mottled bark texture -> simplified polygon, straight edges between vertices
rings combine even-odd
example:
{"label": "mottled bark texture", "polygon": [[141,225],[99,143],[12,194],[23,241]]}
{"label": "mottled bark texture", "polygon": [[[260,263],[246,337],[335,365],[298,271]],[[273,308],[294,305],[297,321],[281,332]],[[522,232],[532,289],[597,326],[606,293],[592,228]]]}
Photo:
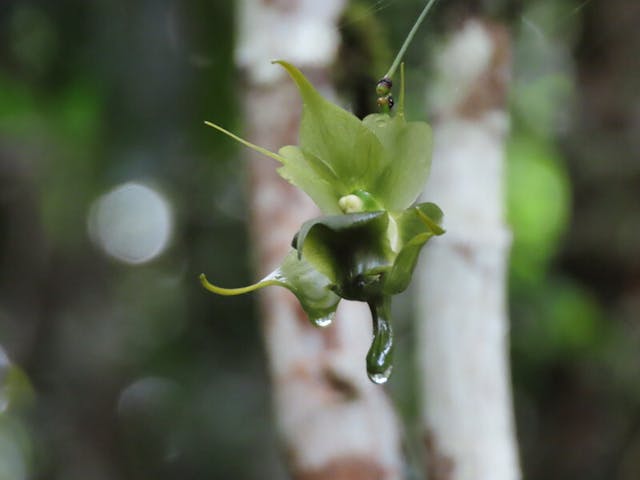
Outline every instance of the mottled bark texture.
{"label": "mottled bark texture", "polygon": [[[272,287],[261,292],[261,306],[264,322],[264,335],[272,380],[277,423],[288,467],[294,479],[369,480],[387,480],[403,478],[398,425],[392,406],[383,389],[367,380],[365,358],[371,338],[370,316],[366,305],[343,302],[332,325],[322,330],[310,324],[294,296],[286,290]],[[331,90],[327,76],[328,67],[336,53],[338,36],[335,26],[343,1],[247,0],[242,2],[237,60],[249,80],[245,95],[247,126],[246,136],[256,143],[276,151],[282,145],[297,144],[297,130],[301,109],[301,100],[294,86],[269,59],[280,58],[293,62],[304,71],[321,91],[330,94]],[[279,177],[276,172],[277,164],[270,159],[249,153],[249,191],[252,222],[252,235],[259,277],[272,270],[290,248],[292,237],[303,222],[320,214],[309,198]]]}
{"label": "mottled bark texture", "polygon": [[510,235],[505,223],[503,182],[505,142],[509,120],[506,105],[510,65],[509,35],[503,27],[470,18],[450,36],[436,62],[438,78],[430,94],[434,121],[435,148],[431,176],[425,191],[425,199],[438,203],[445,213],[446,234],[426,246],[417,277],[420,293],[417,300],[419,323],[418,347],[422,376],[425,453],[430,480],[515,480],[520,478],[514,429],[508,355],[508,320],[506,310],[506,274]]}

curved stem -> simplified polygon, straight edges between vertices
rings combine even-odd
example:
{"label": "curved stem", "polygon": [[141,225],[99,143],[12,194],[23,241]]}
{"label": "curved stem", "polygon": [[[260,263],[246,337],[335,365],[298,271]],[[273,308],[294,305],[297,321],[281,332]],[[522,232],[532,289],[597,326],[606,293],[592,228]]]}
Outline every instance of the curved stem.
{"label": "curved stem", "polygon": [[428,12],[436,1],[437,0],[429,0],[429,1],[419,16],[411,30],[407,36],[392,65],[389,70],[385,76],[387,78],[392,78],[400,63],[408,47]]}
{"label": "curved stem", "polygon": [[255,151],[271,158],[281,163],[285,163],[286,160],[280,155],[276,153],[270,151],[264,148],[254,144],[236,135],[222,127],[214,123],[209,121],[205,121],[204,124],[221,132],[240,143]]}
{"label": "curved stem", "polygon": [[278,285],[282,283],[277,280],[268,278],[256,283],[245,287],[235,288],[227,288],[219,287],[210,283],[207,279],[204,273],[199,275],[200,281],[204,288],[219,295],[230,296],[238,295],[250,292],[263,288],[267,286]]}

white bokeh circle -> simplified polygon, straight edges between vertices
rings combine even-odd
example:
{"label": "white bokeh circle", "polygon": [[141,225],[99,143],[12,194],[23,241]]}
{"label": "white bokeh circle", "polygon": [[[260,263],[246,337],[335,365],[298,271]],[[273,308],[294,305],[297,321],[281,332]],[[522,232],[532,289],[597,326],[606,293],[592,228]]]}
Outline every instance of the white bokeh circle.
{"label": "white bokeh circle", "polygon": [[130,264],[139,264],[147,262],[161,254],[168,246],[172,231],[173,217],[169,203],[163,195],[148,186],[139,183],[129,182],[119,186],[97,199],[91,209],[88,222],[90,235],[94,242],[112,257]]}

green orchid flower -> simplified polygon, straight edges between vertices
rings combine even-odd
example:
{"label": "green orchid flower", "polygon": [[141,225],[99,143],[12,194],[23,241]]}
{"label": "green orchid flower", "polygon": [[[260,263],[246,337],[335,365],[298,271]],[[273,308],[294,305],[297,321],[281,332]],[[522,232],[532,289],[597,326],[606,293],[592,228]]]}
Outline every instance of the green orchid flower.
{"label": "green orchid flower", "polygon": [[386,383],[392,370],[393,335],[390,319],[391,298],[408,287],[421,249],[431,237],[443,234],[441,210],[433,203],[414,204],[427,179],[431,163],[432,135],[429,125],[423,122],[407,122],[404,115],[404,76],[402,67],[399,111],[394,117],[389,114],[394,103],[390,92],[392,85],[391,79],[419,26],[436,0],[429,0],[407,37],[387,74],[377,85],[378,103],[383,113],[369,115],[363,120],[323,98],[297,68],[285,61],[278,61],[296,84],[303,101],[303,107],[298,146],[285,146],[275,153],[253,144],[210,122],[205,123],[252,149],[276,160],[281,164],[277,172],[285,179],[305,192],[325,215],[304,223],[294,237],[291,250],[277,269],[256,284],[236,289],[221,288],[208,282],[203,273],[200,277],[203,286],[212,292],[223,295],[238,295],[270,286],[279,286],[289,289],[298,299],[313,324],[323,328],[330,324],[341,299],[368,302],[373,318],[373,340],[366,359],[367,374],[374,383]]}
{"label": "green orchid flower", "polygon": [[384,383],[392,372],[393,336],[389,317],[391,297],[405,290],[409,284],[421,249],[431,237],[442,234],[442,211],[433,203],[413,204],[421,191],[429,173],[432,145],[431,129],[425,122],[406,122],[402,109],[393,117],[386,113],[369,115],[363,121],[323,98],[297,68],[283,61],[277,61],[295,82],[303,100],[303,109],[298,146],[285,146],[275,153],[253,144],[212,123],[206,123],[254,150],[279,161],[278,174],[308,194],[325,215],[305,222],[293,239],[291,251],[276,270],[256,284],[236,289],[226,289],[210,284],[202,274],[201,281],[208,290],[221,295],[236,295],[275,285],[287,288],[297,297],[312,323],[318,326],[329,326],[341,298],[369,303],[373,319],[373,340],[366,361],[368,375],[375,383]]}

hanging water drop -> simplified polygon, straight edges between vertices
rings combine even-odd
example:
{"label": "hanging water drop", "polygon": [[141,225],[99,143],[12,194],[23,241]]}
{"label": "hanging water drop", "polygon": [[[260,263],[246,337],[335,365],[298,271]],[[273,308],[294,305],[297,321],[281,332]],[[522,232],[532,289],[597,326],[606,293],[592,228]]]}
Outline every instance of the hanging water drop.
{"label": "hanging water drop", "polygon": [[388,369],[385,371],[381,373],[372,373],[368,372],[368,376],[371,381],[377,384],[383,384],[387,382],[392,372],[392,366],[390,365]]}
{"label": "hanging water drop", "polygon": [[373,322],[373,333],[374,337],[366,358],[367,370],[368,377],[375,383],[382,384],[386,382],[391,374],[392,370],[393,344],[393,334],[391,326],[389,322],[390,304],[390,297],[386,297],[369,303]]}
{"label": "hanging water drop", "polygon": [[327,327],[332,323],[334,316],[333,314],[329,314],[329,315],[322,317],[311,318],[312,323],[318,327],[322,328]]}

